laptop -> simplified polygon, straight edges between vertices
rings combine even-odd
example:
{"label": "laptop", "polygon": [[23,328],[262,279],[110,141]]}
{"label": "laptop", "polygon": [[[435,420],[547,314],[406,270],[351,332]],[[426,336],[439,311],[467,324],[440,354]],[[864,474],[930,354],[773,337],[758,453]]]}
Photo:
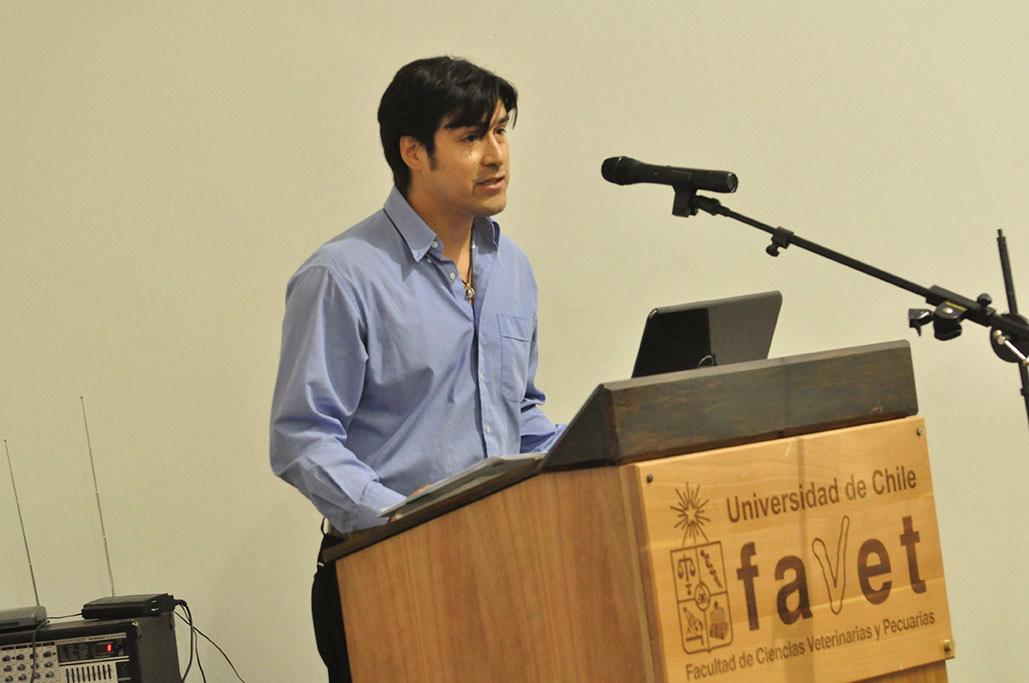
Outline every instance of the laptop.
{"label": "laptop", "polygon": [[782,302],[782,295],[778,290],[748,295],[653,309],[648,315],[631,377],[639,377],[767,358]]}

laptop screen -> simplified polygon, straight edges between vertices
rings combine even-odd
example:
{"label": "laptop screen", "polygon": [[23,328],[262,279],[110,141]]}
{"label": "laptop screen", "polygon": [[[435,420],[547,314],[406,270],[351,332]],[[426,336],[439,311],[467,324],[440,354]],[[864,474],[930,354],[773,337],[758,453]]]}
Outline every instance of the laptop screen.
{"label": "laptop screen", "polygon": [[654,309],[648,315],[632,375],[638,377],[767,358],[782,301],[781,292],[774,291],[742,296]]}

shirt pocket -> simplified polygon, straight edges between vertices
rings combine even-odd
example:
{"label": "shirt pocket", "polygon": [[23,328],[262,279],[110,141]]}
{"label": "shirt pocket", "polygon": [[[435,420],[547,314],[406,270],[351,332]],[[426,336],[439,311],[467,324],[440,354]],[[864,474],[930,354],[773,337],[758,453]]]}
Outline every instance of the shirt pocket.
{"label": "shirt pocket", "polygon": [[536,321],[532,318],[503,315],[498,315],[499,329],[501,340],[501,381],[503,397],[508,401],[521,402],[525,395],[527,386],[531,341]]}

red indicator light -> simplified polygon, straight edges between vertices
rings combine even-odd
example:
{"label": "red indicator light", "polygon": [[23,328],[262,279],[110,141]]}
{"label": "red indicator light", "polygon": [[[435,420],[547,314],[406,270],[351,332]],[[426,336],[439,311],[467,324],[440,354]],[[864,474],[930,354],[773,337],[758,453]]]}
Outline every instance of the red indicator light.
{"label": "red indicator light", "polygon": [[113,651],[113,643],[108,643],[104,645],[104,651],[108,653],[112,653]]}

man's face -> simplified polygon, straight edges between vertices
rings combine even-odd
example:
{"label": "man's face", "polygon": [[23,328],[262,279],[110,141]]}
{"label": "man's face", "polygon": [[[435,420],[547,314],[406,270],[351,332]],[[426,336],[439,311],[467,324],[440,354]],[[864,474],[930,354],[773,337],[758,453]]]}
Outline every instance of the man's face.
{"label": "man's face", "polygon": [[423,198],[431,202],[434,215],[454,220],[462,220],[497,214],[506,207],[509,176],[507,130],[509,116],[503,103],[499,103],[484,134],[479,127],[448,128],[446,118],[434,136],[435,148],[429,168],[419,175]]}

